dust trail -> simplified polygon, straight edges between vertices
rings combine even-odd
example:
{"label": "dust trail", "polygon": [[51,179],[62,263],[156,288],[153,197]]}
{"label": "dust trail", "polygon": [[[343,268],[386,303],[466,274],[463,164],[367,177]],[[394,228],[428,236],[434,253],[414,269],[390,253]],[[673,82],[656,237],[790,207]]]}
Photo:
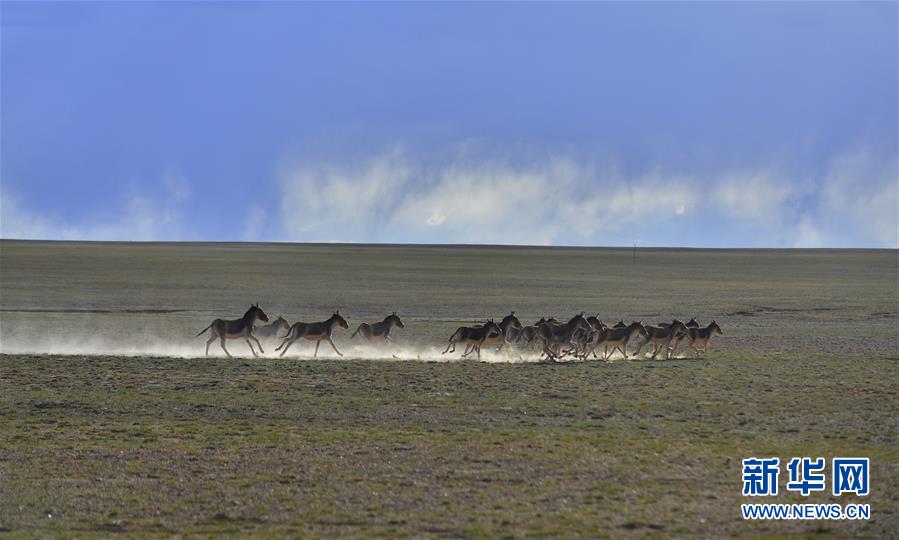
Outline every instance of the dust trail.
{"label": "dust trail", "polygon": [[[208,334],[198,337],[194,336],[203,325],[182,320],[163,328],[155,319],[130,319],[126,321],[93,317],[46,321],[34,319],[15,320],[5,317],[0,325],[0,354],[21,355],[58,355],[198,358],[205,357],[205,346]],[[385,361],[409,361],[442,362],[477,361],[477,355],[462,358],[463,346],[459,346],[454,353],[442,354],[447,342],[431,333],[403,336],[394,344],[368,343],[358,339],[350,340],[345,336],[335,337],[335,343],[344,356],[338,356],[327,342],[320,345],[317,359],[322,360],[355,359]],[[276,350],[280,339],[261,339],[265,353],[261,354],[262,358],[313,359],[314,342],[302,340],[295,343],[283,358]],[[541,361],[536,350],[514,349],[509,353],[486,349],[482,350],[481,361],[489,363],[531,363]],[[245,339],[227,340],[226,347],[234,357],[249,359],[254,358]],[[216,340],[209,348],[210,358],[224,358],[225,354]],[[577,362],[574,358],[563,358],[562,363]],[[638,360],[648,360],[650,356],[646,353]],[[685,354],[677,354],[674,358],[686,358]],[[623,357],[616,355],[613,360],[620,361]],[[590,362],[603,362],[592,358]]]}
{"label": "dust trail", "polygon": [[[30,333],[6,335],[0,341],[0,354],[21,355],[61,355],[195,358],[205,356],[205,339],[179,340],[152,334],[129,335],[126,339],[94,334],[40,335]],[[327,343],[320,345],[317,360],[357,359],[395,361],[422,361],[433,362],[476,361],[476,355],[461,358],[461,348],[454,353],[442,354],[442,347],[401,344],[388,346],[336,342],[343,356],[339,357]],[[314,342],[297,342],[283,358],[275,349],[280,341],[268,340],[262,341],[264,352],[260,357],[273,358],[313,359]],[[535,353],[515,351],[511,354],[491,351],[483,351],[480,359],[485,362],[535,362],[540,360]],[[231,355],[238,358],[254,358],[245,340],[228,340],[226,346]],[[222,358],[226,356],[217,341],[210,345],[210,358]]]}
{"label": "dust trail", "polygon": [[[99,335],[38,336],[7,336],[0,341],[0,354],[21,355],[98,356],[196,358],[204,357],[206,340],[178,340],[151,334],[142,334],[123,340]],[[460,348],[454,353],[442,354],[442,347],[415,346],[410,344],[382,345],[341,343],[336,343],[344,356],[338,356],[326,342],[319,347],[318,361],[360,359],[365,360],[443,362],[478,361],[475,353],[463,359]],[[275,349],[279,342],[274,340],[262,341],[265,353],[259,357],[274,359],[313,359],[314,342],[297,342],[283,358]],[[491,350],[482,352],[481,361],[488,363],[535,363],[541,360],[535,351],[512,350],[511,354]],[[249,359],[254,357],[244,340],[229,340],[226,345],[232,357]],[[210,347],[210,359],[227,357],[216,341]],[[672,359],[689,358],[684,354],[675,354]],[[638,360],[649,360],[649,354],[642,354]],[[619,354],[612,358],[617,362],[623,359]],[[560,362],[571,362],[577,360],[566,358]],[[603,362],[599,359],[590,362]]]}

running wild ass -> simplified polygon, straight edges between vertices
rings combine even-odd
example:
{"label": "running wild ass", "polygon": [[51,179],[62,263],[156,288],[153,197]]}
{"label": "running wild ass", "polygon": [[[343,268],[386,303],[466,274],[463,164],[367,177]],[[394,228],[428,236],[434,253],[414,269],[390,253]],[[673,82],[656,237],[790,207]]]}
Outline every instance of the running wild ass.
{"label": "running wild ass", "polygon": [[701,352],[703,353],[708,352],[709,344],[711,337],[715,334],[723,335],[723,332],[719,325],[713,320],[706,328],[688,328],[687,336],[690,341],[692,347],[697,357]]}
{"label": "running wild ass", "polygon": [[449,343],[442,354],[455,351],[456,343],[462,343],[474,347],[477,351],[478,361],[481,357],[481,352],[480,347],[491,334],[503,334],[500,328],[492,319],[478,327],[461,327],[457,329],[449,339]]}
{"label": "running wild ass", "polygon": [[283,330],[285,331],[289,329],[290,325],[288,321],[281,316],[274,320],[274,321],[267,325],[254,327],[253,334],[258,337],[267,338],[276,337],[279,332]]}
{"label": "running wild ass", "polygon": [[393,327],[405,328],[404,324],[395,312],[384,318],[383,321],[370,324],[362,322],[350,337],[350,339],[354,338],[357,334],[361,334],[367,341],[382,340],[386,343],[390,343],[393,341],[390,337],[390,333]]}
{"label": "running wild ass", "polygon": [[256,342],[260,352],[265,353],[261,345],[257,338],[252,334],[256,321],[260,320],[267,323],[269,320],[268,316],[259,308],[258,303],[251,306],[241,318],[236,320],[229,320],[217,319],[195,336],[198,337],[207,331],[211,329],[211,335],[206,344],[206,357],[209,353],[209,345],[219,338],[221,347],[226,354],[230,357],[232,356],[226,348],[225,343],[226,339],[234,339],[245,338],[254,356],[258,356],[249,339],[251,339]]}
{"label": "running wild ass", "polygon": [[301,338],[316,342],[314,357],[317,357],[317,352],[322,341],[327,341],[339,356],[343,356],[332,341],[331,335],[335,327],[339,326],[345,329],[348,329],[348,324],[344,318],[340,316],[339,311],[335,311],[333,315],[325,321],[320,322],[308,323],[298,322],[294,324],[283,338],[282,344],[275,351],[282,350],[281,357],[285,354],[291,345]]}
{"label": "running wild ass", "polygon": [[663,346],[666,348],[666,359],[670,359],[674,351],[674,347],[671,342],[676,339],[678,335],[687,333],[687,326],[676,318],[672,323],[658,326],[645,326],[647,335],[643,342],[639,344],[633,356],[638,356],[644,346],[651,343],[652,351],[652,359],[654,359]]}

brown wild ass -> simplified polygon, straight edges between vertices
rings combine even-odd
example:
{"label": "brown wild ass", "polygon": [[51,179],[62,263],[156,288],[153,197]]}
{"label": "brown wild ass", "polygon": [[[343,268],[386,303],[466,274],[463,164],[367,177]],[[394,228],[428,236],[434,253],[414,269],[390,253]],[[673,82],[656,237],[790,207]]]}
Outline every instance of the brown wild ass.
{"label": "brown wild ass", "polygon": [[[501,331],[499,334],[493,333],[487,336],[481,346],[496,346],[498,350],[502,350],[511,356],[511,349],[513,344],[520,338],[522,330],[522,324],[513,311],[505,317],[498,325]],[[473,346],[469,344],[462,356],[466,358],[473,350]]]}
{"label": "brown wild ass", "polygon": [[258,303],[251,306],[245,313],[242,318],[235,320],[229,320],[217,319],[195,336],[198,337],[207,331],[211,329],[211,335],[206,344],[206,357],[209,353],[209,345],[219,338],[221,347],[228,356],[232,356],[225,347],[225,343],[226,339],[234,339],[245,338],[254,356],[258,356],[250,341],[251,337],[254,340],[259,348],[260,352],[264,353],[261,345],[256,337],[252,335],[253,329],[256,321],[260,320],[264,322],[269,322],[268,316],[259,308]]}
{"label": "brown wild ass", "polygon": [[545,355],[550,362],[563,357],[572,351],[570,350],[562,352],[563,345],[572,345],[572,340],[579,331],[590,331],[592,328],[585,318],[583,313],[573,317],[566,323],[562,325],[545,322],[538,325],[537,330],[532,340],[542,342],[543,346],[543,352],[541,356]]}
{"label": "brown wild ass", "polygon": [[635,332],[646,338],[647,332],[641,321],[639,322],[634,322],[625,327],[614,327],[606,330],[595,345],[603,344],[606,348],[606,352],[604,359],[608,361],[613,353],[617,350],[623,353],[625,359],[628,358],[626,349],[629,341]]}
{"label": "brown wild ass", "polygon": [[455,351],[456,342],[474,346],[477,351],[479,361],[481,357],[480,347],[490,334],[500,334],[503,332],[496,323],[491,319],[479,327],[461,327],[457,329],[449,339],[449,343],[442,354]]}
{"label": "brown wild ass", "polygon": [[367,341],[378,340],[382,340],[387,343],[393,342],[389,335],[393,327],[405,328],[404,324],[394,311],[392,314],[384,318],[383,321],[370,324],[362,322],[350,337],[350,339],[354,338],[357,334],[361,334]]}
{"label": "brown wild ass", "polygon": [[600,339],[609,328],[609,326],[597,316],[591,316],[586,319],[591,328],[589,331],[579,330],[572,339],[573,351],[576,357],[586,360],[591,353],[596,357],[595,349]]}
{"label": "brown wild ass", "polygon": [[702,352],[704,353],[708,351],[709,344],[711,337],[715,334],[723,335],[723,332],[719,325],[713,320],[706,328],[688,328],[687,336],[693,349],[697,356]]}
{"label": "brown wild ass", "polygon": [[[672,352],[676,351],[677,348],[683,339],[687,338],[687,332],[678,332],[674,339],[674,344],[672,348]],[[688,328],[698,328],[700,325],[696,320],[694,316],[684,325]],[[659,326],[664,326],[668,323],[660,323]]]}
{"label": "brown wild ass", "polygon": [[288,330],[290,326],[289,322],[281,316],[280,316],[269,324],[256,327],[255,326],[252,333],[257,337],[261,337],[265,338],[274,337],[282,330]]}
{"label": "brown wild ass", "polygon": [[348,325],[345,319],[339,315],[339,311],[335,311],[333,315],[326,321],[311,323],[296,322],[284,337],[282,343],[275,351],[283,349],[280,356],[285,354],[290,346],[295,342],[301,338],[316,342],[314,357],[317,357],[317,352],[320,345],[321,341],[327,341],[339,356],[343,356],[332,341],[331,335],[335,327],[339,326],[347,330]]}
{"label": "brown wild ass", "polygon": [[673,348],[671,343],[679,333],[687,334],[687,325],[676,319],[669,324],[657,326],[645,326],[647,333],[645,340],[639,345],[634,353],[634,357],[638,355],[644,346],[651,343],[652,349],[652,359],[655,359],[657,354],[662,347],[666,347],[666,359],[670,359],[673,352]]}
{"label": "brown wild ass", "polygon": [[523,326],[520,320],[515,316],[515,312],[513,310],[510,314],[503,318],[499,325],[502,331],[506,341],[510,344],[517,342],[520,337]]}

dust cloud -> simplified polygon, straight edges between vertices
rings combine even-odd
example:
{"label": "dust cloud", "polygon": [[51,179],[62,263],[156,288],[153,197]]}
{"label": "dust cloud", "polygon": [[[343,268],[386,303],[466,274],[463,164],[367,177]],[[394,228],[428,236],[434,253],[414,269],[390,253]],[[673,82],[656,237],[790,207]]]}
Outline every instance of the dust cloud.
{"label": "dust cloud", "polygon": [[[204,326],[194,321],[178,320],[163,327],[157,319],[132,318],[124,320],[114,317],[68,317],[50,322],[31,317],[17,318],[7,313],[0,321],[0,354],[19,355],[156,357],[189,358],[204,358],[209,332],[196,336],[197,329]],[[319,346],[317,360],[417,361],[439,362],[478,361],[477,354],[462,358],[465,345],[457,344],[455,352],[443,354],[447,342],[441,332],[430,331],[424,334],[409,334],[397,336],[393,344],[369,343],[359,338],[350,339],[345,335],[336,335],[333,341],[344,356],[338,356],[326,341]],[[296,341],[282,358],[276,349],[281,342],[280,338],[260,338],[264,352],[259,354],[259,358],[312,359],[315,348],[315,342],[305,340]],[[492,363],[531,363],[541,361],[539,351],[522,348],[498,351],[485,347],[482,351],[480,361]],[[245,339],[232,339],[225,342],[229,353],[236,358],[255,358]],[[209,345],[209,358],[226,358],[217,339]],[[640,357],[649,358],[649,354],[644,352]],[[686,357],[680,352],[674,358]],[[565,357],[561,362],[574,361]],[[614,359],[622,359],[617,353]]]}
{"label": "dust cloud", "polygon": [[[46,334],[16,331],[5,333],[0,341],[0,354],[21,355],[62,355],[195,358],[205,356],[206,335],[191,340],[170,338],[152,334],[133,334],[123,339],[91,332],[50,332]],[[366,360],[448,362],[454,361],[477,360],[476,353],[462,359],[463,346],[458,346],[454,353],[443,354],[443,347],[402,344],[391,345],[359,343],[348,343],[335,340],[343,356],[338,356],[326,341],[319,346],[317,360],[361,359]],[[266,358],[312,359],[315,346],[314,342],[301,340],[295,343],[283,357],[275,350],[281,340],[261,340],[264,352],[258,356]],[[481,360],[487,362],[539,362],[538,353],[531,351],[514,351],[510,353],[484,350],[481,355]],[[227,349],[232,356],[240,358],[255,358],[245,339],[233,339],[226,342]],[[209,357],[226,357],[217,339],[209,347]]]}
{"label": "dust cloud", "polygon": [[[177,340],[151,335],[139,335],[123,341],[100,335],[63,335],[37,336],[30,338],[4,336],[0,341],[0,354],[19,355],[97,356],[196,358],[205,356],[205,339],[199,338],[194,341]],[[443,354],[443,347],[424,347],[408,345],[381,345],[336,343],[343,356],[338,356],[325,341],[319,348],[317,360],[419,361],[437,362],[477,361],[477,354],[462,358],[463,346],[458,346],[455,352]],[[296,342],[284,356],[274,349],[280,344],[279,340],[262,341],[264,352],[259,354],[259,358],[284,359],[313,359],[314,342]],[[538,351],[514,349],[509,353],[492,350],[482,350],[481,361],[491,363],[532,363],[541,361]],[[225,346],[234,358],[254,358],[246,341],[229,339]],[[222,358],[227,357],[216,340],[209,347],[209,358]],[[677,354],[672,357],[677,359],[686,358],[685,354]],[[640,355],[648,359],[648,352]],[[622,359],[619,353],[614,359]]]}

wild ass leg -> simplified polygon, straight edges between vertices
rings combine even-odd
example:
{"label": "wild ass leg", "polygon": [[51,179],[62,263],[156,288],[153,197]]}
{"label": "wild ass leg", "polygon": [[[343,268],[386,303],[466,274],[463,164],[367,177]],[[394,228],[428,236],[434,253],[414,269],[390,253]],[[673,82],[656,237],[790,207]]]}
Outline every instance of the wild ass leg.
{"label": "wild ass leg", "polygon": [[229,358],[233,357],[232,356],[227,350],[225,346],[225,342],[226,338],[223,334],[221,337],[220,335],[220,345]]}
{"label": "wild ass leg", "polygon": [[556,361],[556,357],[555,353],[549,345],[544,340],[544,347],[543,352],[546,356],[547,361],[555,362]]}
{"label": "wild ass leg", "polygon": [[317,356],[317,352],[319,348],[320,342],[321,342],[319,339],[317,342],[316,340],[316,345],[314,354],[314,358],[318,357]]}
{"label": "wild ass leg", "polygon": [[671,360],[673,351],[672,346],[672,342],[675,336],[671,336],[666,342],[664,345],[666,349],[666,360]]}
{"label": "wild ass leg", "polygon": [[261,345],[261,344],[257,338],[251,334],[250,337],[251,338],[255,341],[259,349],[260,353],[263,353],[264,355],[264,351]]}
{"label": "wild ass leg", "polygon": [[669,348],[671,352],[672,356],[675,353],[678,347],[683,339],[682,337],[680,338],[676,336],[674,336],[669,343]]}
{"label": "wild ass leg", "polygon": [[338,350],[330,337],[328,337],[327,340],[334,350],[339,356],[343,356],[341,352]]}
{"label": "wild ass leg", "polygon": [[681,339],[675,339],[674,342],[672,349],[671,347],[672,353],[672,354],[676,353],[677,350],[680,344],[683,340]]}
{"label": "wild ass leg", "polygon": [[654,349],[652,356],[653,361],[659,352],[664,348],[666,349],[666,359],[670,359],[670,351],[668,347],[670,343],[670,337],[668,341],[662,342],[658,342],[653,345]]}
{"label": "wild ass leg", "polygon": [[548,360],[552,358],[552,353],[550,349],[546,343],[544,342],[542,353],[541,352],[541,357],[545,355]]}
{"label": "wild ass leg", "polygon": [[640,352],[644,346],[648,344],[650,340],[647,337],[647,339],[638,344],[638,346],[635,352],[634,351],[634,356],[638,356]]}
{"label": "wild ass leg", "polygon": [[253,352],[254,357],[258,357],[258,356],[255,350],[252,345],[251,340],[250,342],[249,338],[245,338],[246,342],[247,342],[249,347],[250,347],[252,354]]}
{"label": "wild ass leg", "polygon": [[206,351],[205,356],[207,356],[208,358],[209,352],[209,345],[217,339],[215,335],[211,335],[209,339],[206,344]]}
{"label": "wild ass leg", "polygon": [[286,338],[282,344],[275,350],[281,349],[282,345],[284,348],[281,353],[280,356],[284,356],[284,355],[290,347],[296,340],[294,339]]}

